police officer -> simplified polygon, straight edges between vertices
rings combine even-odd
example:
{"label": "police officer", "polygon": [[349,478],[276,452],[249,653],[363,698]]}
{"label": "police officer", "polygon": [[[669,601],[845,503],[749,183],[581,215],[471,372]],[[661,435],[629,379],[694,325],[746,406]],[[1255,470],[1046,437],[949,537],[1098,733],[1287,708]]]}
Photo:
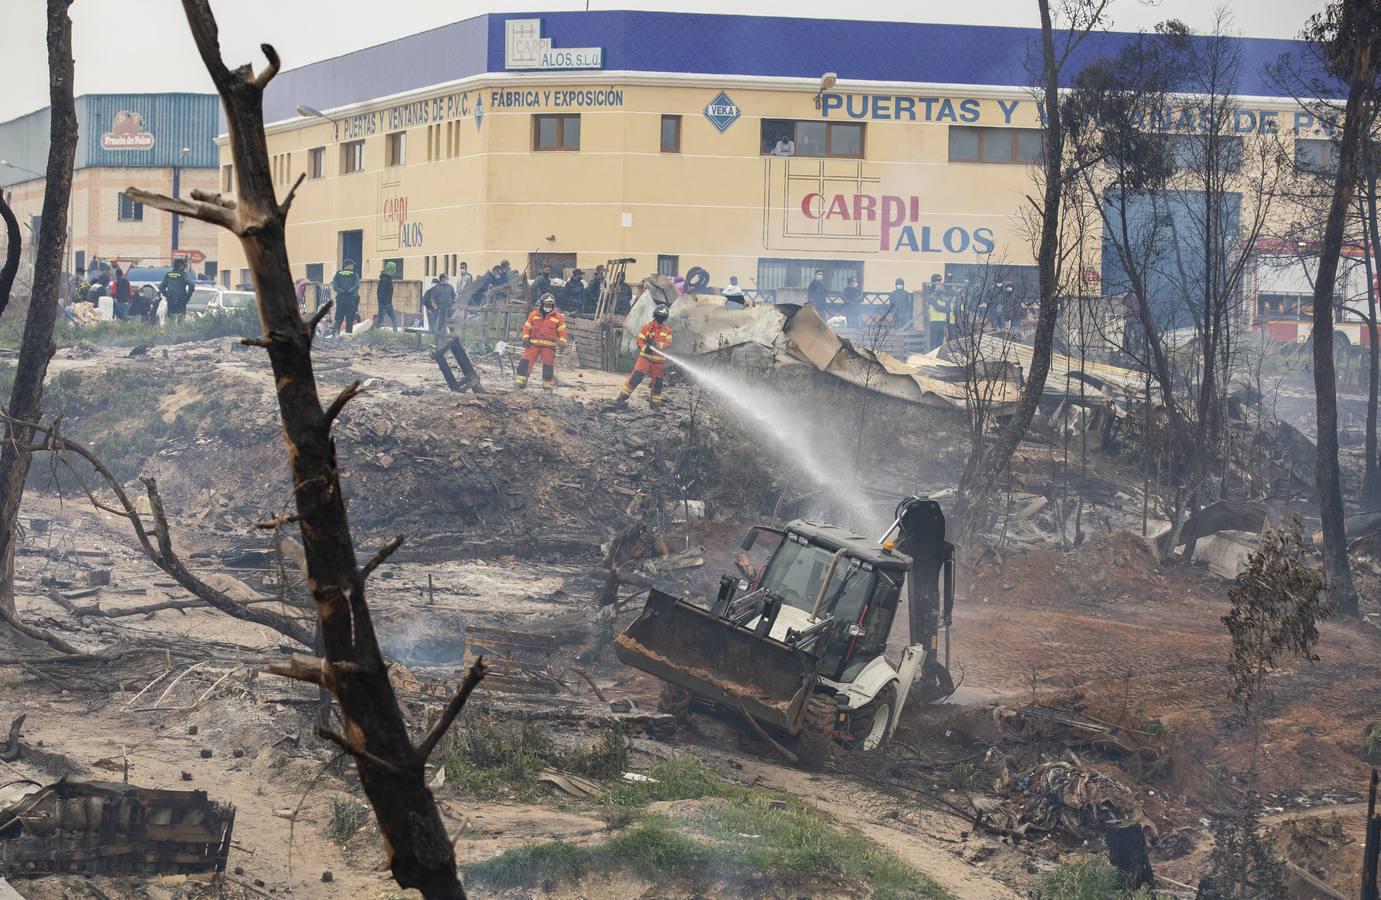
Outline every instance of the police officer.
{"label": "police officer", "polygon": [[[157,291],[166,303],[166,318],[180,320],[185,316],[186,308],[195,287],[186,270],[186,259],[178,258],[173,261],[173,269],[164,275]],[[157,319],[157,304],[153,304],[148,314],[151,321]]]}
{"label": "police officer", "polygon": [[343,330],[347,332],[352,329],[358,315],[360,280],[355,270],[354,260],[345,259],[342,267],[332,279],[332,289],[335,294],[335,331],[339,334]]}

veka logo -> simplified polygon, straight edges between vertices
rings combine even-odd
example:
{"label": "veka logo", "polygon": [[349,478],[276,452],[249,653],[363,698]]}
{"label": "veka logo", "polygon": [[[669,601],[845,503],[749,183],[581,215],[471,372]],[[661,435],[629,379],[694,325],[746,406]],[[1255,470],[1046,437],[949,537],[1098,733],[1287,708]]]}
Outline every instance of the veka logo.
{"label": "veka logo", "polygon": [[729,97],[725,92],[721,91],[704,109],[704,116],[715,126],[719,133],[723,134],[741,116],[742,111]]}
{"label": "veka logo", "polygon": [[114,117],[110,131],[101,135],[100,142],[102,149],[110,151],[137,150],[147,150],[153,148],[155,141],[154,135],[144,130],[141,113],[129,111],[119,111]]}
{"label": "veka logo", "polygon": [[541,37],[541,19],[507,19],[505,23],[505,69],[514,70],[602,69],[602,47],[558,49],[553,48],[551,39]]}

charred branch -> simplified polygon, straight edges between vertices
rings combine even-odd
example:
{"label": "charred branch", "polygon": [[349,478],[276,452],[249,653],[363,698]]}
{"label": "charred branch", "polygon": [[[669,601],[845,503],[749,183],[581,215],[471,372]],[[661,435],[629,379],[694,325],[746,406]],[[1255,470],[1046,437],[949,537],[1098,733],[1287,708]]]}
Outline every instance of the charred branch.
{"label": "charred branch", "polygon": [[418,748],[418,754],[423,762],[428,759],[441,739],[462,710],[470,694],[488,672],[482,657],[478,657],[470,668],[456,693],[432,729]]}

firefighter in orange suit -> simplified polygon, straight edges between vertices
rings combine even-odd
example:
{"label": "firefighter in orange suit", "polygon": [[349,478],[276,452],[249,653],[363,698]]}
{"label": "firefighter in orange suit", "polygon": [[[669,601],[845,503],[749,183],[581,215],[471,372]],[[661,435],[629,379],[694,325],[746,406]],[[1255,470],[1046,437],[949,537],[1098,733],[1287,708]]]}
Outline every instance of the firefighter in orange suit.
{"label": "firefighter in orange suit", "polygon": [[654,310],[653,319],[640,330],[637,339],[639,353],[634,370],[628,378],[616,403],[623,407],[646,375],[651,378],[650,393],[650,402],[653,407],[659,407],[663,401],[662,393],[666,358],[659,352],[670,347],[673,339],[672,331],[666,324],[669,314],[668,307],[659,304]]}
{"label": "firefighter in orange suit", "polygon": [[549,293],[543,295],[538,306],[531,311],[521,331],[521,336],[524,349],[523,358],[519,364],[515,381],[520,390],[526,386],[533,365],[540,360],[542,366],[543,388],[550,391],[556,387],[554,374],[557,346],[563,349],[568,346],[567,325],[563,315],[556,307],[555,297]]}

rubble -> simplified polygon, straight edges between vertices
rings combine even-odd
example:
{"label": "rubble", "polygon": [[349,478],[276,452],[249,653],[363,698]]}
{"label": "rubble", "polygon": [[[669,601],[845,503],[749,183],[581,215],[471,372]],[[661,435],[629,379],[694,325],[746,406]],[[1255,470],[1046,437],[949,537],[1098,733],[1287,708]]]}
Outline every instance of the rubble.
{"label": "rubble", "polygon": [[32,877],[44,874],[78,872],[89,874],[127,873],[164,874],[224,871],[230,847],[235,807],[210,801],[204,791],[154,790],[116,783],[65,779],[37,789],[0,810],[0,873],[13,877]]}

